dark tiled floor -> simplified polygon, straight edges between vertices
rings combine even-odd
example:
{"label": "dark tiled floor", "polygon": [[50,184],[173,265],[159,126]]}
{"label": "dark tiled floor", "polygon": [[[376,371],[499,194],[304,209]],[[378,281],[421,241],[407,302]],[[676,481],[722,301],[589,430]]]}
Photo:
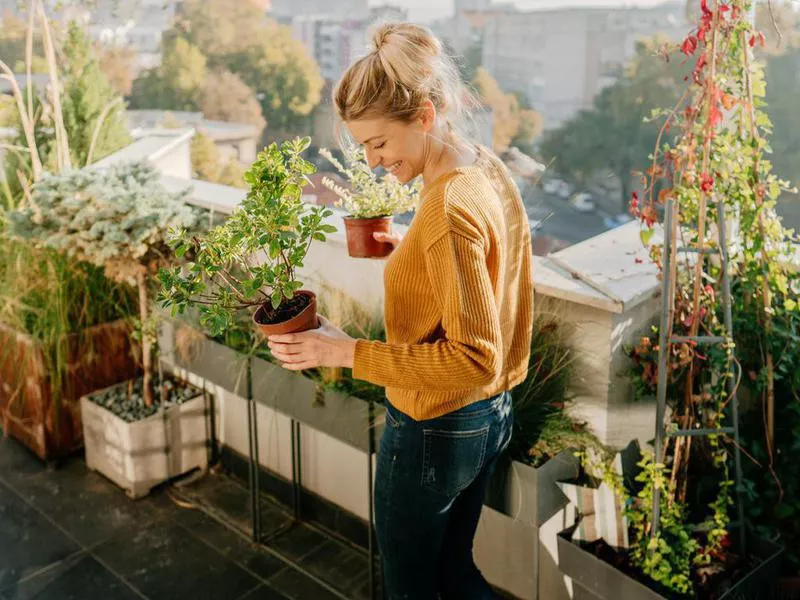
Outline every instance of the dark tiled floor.
{"label": "dark tiled floor", "polygon": [[[246,488],[234,479],[212,472],[199,479],[156,489],[147,498],[133,501],[103,477],[87,470],[81,457],[72,458],[56,470],[49,469],[12,438],[4,438],[0,430],[0,600],[172,600],[185,597],[201,600],[332,600],[338,598],[367,599],[367,558],[364,552],[306,525],[295,526],[270,544],[289,560],[278,558],[273,551],[252,544],[246,536],[249,525],[249,500]],[[286,523],[288,518],[282,508],[265,500],[261,523],[265,532]],[[314,582],[295,565],[325,580],[326,587]]]}

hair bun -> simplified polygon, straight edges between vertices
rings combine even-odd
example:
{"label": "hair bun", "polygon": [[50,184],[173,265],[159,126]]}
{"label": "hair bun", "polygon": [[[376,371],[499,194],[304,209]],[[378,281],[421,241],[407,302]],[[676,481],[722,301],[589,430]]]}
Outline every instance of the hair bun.
{"label": "hair bun", "polygon": [[373,50],[376,52],[380,51],[384,45],[388,43],[390,35],[396,32],[397,28],[396,24],[392,23],[387,23],[379,26],[374,30],[372,37]]}

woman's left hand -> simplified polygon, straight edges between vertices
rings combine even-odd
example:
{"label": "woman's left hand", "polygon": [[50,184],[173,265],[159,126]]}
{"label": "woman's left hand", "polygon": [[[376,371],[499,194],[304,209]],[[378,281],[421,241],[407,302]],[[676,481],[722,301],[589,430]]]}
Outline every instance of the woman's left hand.
{"label": "woman's left hand", "polygon": [[324,316],[319,316],[320,328],[299,333],[268,336],[268,345],[273,356],[288,370],[297,371],[319,367],[341,367],[352,368],[355,352],[356,340],[331,323]]}

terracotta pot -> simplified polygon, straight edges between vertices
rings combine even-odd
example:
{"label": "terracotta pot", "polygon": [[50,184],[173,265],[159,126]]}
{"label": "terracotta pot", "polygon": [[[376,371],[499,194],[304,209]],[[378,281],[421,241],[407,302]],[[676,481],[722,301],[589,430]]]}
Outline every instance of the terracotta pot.
{"label": "terracotta pot", "polygon": [[309,298],[309,303],[303,311],[286,321],[278,323],[263,323],[265,313],[266,313],[265,305],[262,305],[256,312],[253,317],[255,324],[260,332],[265,336],[289,333],[297,333],[317,328],[319,324],[317,317],[317,306],[316,297],[313,292],[306,290],[299,290],[294,296],[302,295]]}
{"label": "terracotta pot", "polygon": [[390,243],[376,241],[373,236],[374,232],[391,233],[392,217],[364,218],[349,217],[344,218],[349,256],[356,258],[382,258],[387,256],[391,253],[393,248]]}

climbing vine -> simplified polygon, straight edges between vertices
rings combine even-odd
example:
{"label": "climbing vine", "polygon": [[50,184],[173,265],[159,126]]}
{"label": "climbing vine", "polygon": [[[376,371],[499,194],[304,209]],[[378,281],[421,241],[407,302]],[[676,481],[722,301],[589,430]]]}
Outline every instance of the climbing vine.
{"label": "climbing vine", "polygon": [[[753,48],[765,45],[765,37],[752,26],[750,0],[700,0],[699,23],[677,47],[681,59],[691,64],[686,90],[677,105],[653,113],[662,124],[648,170],[641,174],[641,189],[631,196],[630,211],[641,222],[641,237],[662,278],[669,276],[667,331],[672,335],[725,337],[726,343],[701,348],[692,342],[672,342],[667,347],[668,400],[671,410],[667,430],[700,428],[722,429],[733,395],[741,384],[742,370],[736,358],[736,344],[727,334],[721,302],[722,274],[718,243],[718,227],[723,218],[728,232],[729,274],[746,306],[736,303],[735,310],[749,310],[757,321],[763,384],[759,389],[764,412],[766,446],[774,453],[775,366],[770,347],[777,298],[794,310],[786,259],[792,254],[792,233],[784,230],[774,211],[776,199],[790,184],[777,178],[767,157],[772,123],[763,111],[765,88],[762,66],[753,59]],[[726,568],[730,543],[728,532],[734,485],[731,479],[730,456],[734,441],[721,431],[706,438],[681,436],[667,439],[659,455],[645,458],[640,475],[642,487],[637,500],[628,503],[634,536],[631,560],[650,578],[679,594],[695,593]],[[645,337],[633,351],[638,392],[654,392],[658,374],[658,335]],[[671,233],[675,243],[668,258],[662,243],[652,243],[657,223],[671,209]],[[657,536],[653,535],[652,510],[654,489],[660,490],[662,504]],[[690,253],[676,252],[678,246],[695,249]],[[671,547],[683,552],[660,552]]]}

